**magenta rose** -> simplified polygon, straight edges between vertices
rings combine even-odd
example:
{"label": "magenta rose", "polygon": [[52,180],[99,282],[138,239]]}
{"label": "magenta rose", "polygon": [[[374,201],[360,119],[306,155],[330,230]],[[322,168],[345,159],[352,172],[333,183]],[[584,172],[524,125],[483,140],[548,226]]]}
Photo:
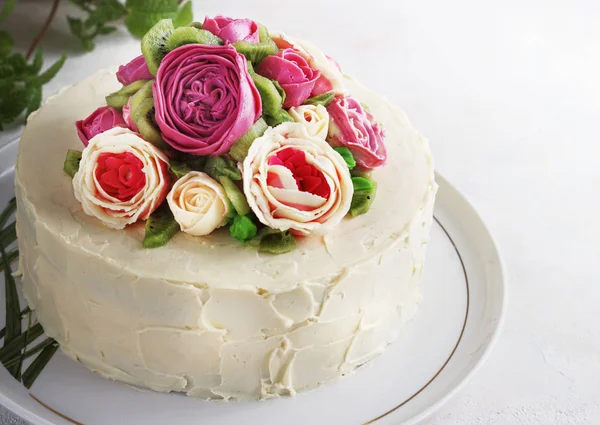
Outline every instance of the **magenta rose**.
{"label": "magenta rose", "polygon": [[116,74],[118,81],[125,86],[139,80],[147,80],[155,78],[150,72],[144,58],[142,54],[125,65],[121,65],[118,70]]}
{"label": "magenta rose", "polygon": [[345,146],[351,151],[358,165],[364,168],[371,169],[382,166],[386,163],[387,154],[384,142],[384,130],[374,119],[371,113],[364,109],[357,99],[349,97],[336,97],[327,108],[330,118],[328,141],[334,146]]}
{"label": "magenta rose", "polygon": [[117,127],[127,127],[127,126],[121,112],[113,108],[106,106],[104,106],[97,109],[91,114],[83,120],[76,121],[76,126],[78,134],[84,146],[87,146],[90,139],[96,135],[112,128]]}
{"label": "magenta rose", "polygon": [[262,112],[260,95],[249,74],[245,57],[237,52],[232,45],[221,46],[190,44],[179,47],[167,54],[159,66],[153,89],[155,104],[155,119],[162,133],[163,139],[176,150],[196,155],[220,155],[228,151],[235,141],[245,134],[260,116]]}
{"label": "magenta rose", "polygon": [[306,99],[310,97],[316,82],[321,75],[320,71],[312,69],[308,64],[306,60],[292,49],[285,49],[274,55],[268,56],[260,62],[256,70],[257,73],[267,78],[277,81],[284,90],[286,94],[286,98],[283,107],[285,108],[296,107],[302,104]]}
{"label": "magenta rose", "polygon": [[206,17],[202,25],[202,29],[206,30],[219,37],[226,43],[232,43],[242,41],[253,43],[259,43],[259,35],[257,22],[247,19],[235,19],[219,15],[214,18]]}

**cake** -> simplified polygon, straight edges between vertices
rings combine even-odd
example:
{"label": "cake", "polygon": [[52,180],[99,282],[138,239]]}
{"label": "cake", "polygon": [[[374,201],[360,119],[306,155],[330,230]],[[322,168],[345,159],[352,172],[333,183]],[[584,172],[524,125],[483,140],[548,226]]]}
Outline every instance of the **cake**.
{"label": "cake", "polygon": [[[337,64],[311,44],[271,32],[249,20],[218,17],[175,31],[169,21],[162,21],[143,38],[143,55],[117,70],[102,71],[46,100],[41,109],[31,115],[20,143],[16,172],[17,230],[24,295],[48,335],[59,342],[62,352],[103,377],[163,392],[175,391],[202,398],[261,399],[312,389],[349,373],[382,353],[416,312],[421,297],[419,291],[437,186],[428,144],[402,111],[340,71]],[[172,50],[158,59],[151,43],[166,30]],[[263,83],[272,85],[280,96],[271,98]],[[301,83],[289,77],[300,69]],[[228,69],[214,71],[215,62]]]}

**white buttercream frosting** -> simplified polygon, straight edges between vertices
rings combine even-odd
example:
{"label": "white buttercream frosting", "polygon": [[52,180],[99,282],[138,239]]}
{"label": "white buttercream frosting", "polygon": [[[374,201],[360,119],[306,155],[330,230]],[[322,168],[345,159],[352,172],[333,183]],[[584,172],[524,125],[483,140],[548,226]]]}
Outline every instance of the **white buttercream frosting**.
{"label": "white buttercream frosting", "polygon": [[118,231],[103,226],[96,218],[88,216],[74,196],[71,180],[61,169],[67,149],[82,149],[73,123],[102,104],[106,95],[119,87],[113,72],[104,71],[52,97],[29,120],[20,144],[16,175],[17,225],[24,294],[48,334],[59,342],[64,353],[103,376],[160,391],[179,391],[201,398],[265,398],[310,389],[349,372],[381,353],[415,312],[420,299],[419,286],[431,222],[436,187],[428,144],[399,109],[349,78],[344,83],[358,99],[369,104],[375,116],[386,126],[389,164],[372,174],[378,185],[377,199],[368,213],[353,219],[345,218],[325,236],[302,238],[296,251],[278,256],[258,253],[255,248],[242,246],[222,229],[202,238],[179,233],[164,248],[142,249],[143,223]]}
{"label": "white buttercream frosting", "polygon": [[322,105],[302,105],[290,108],[288,112],[292,117],[294,121],[303,125],[310,136],[314,136],[325,140],[327,136],[329,127],[329,115],[326,108]]}

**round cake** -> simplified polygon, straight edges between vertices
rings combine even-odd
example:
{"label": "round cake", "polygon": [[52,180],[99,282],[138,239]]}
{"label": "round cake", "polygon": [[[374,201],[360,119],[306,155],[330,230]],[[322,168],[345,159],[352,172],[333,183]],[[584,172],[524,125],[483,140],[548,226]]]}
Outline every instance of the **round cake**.
{"label": "round cake", "polygon": [[[74,189],[82,169],[72,178],[63,171],[66,151],[84,148],[73,123],[105,103],[105,97],[121,88],[114,71],[102,71],[48,99],[40,110],[31,115],[20,143],[16,173],[17,225],[23,292],[47,334],[59,342],[62,352],[102,376],[159,391],[177,391],[201,398],[257,399],[305,391],[346,374],[380,354],[415,313],[420,300],[419,290],[437,186],[434,180],[433,162],[426,140],[415,130],[403,112],[349,77],[343,76],[344,90],[365,105],[386,131],[387,164],[373,169],[369,177],[377,182],[377,195],[368,212],[352,217],[348,214],[324,233],[294,231],[297,249],[277,255],[232,238],[225,226],[201,237],[182,230],[162,246],[150,250],[142,245],[146,229],[141,219],[118,230],[89,213]],[[83,153],[97,145],[100,135],[90,140]],[[255,147],[263,138],[256,138],[248,155],[260,154]],[[238,166],[247,173],[246,160]],[[258,218],[259,208],[249,201]],[[169,204],[177,200],[169,193]]]}

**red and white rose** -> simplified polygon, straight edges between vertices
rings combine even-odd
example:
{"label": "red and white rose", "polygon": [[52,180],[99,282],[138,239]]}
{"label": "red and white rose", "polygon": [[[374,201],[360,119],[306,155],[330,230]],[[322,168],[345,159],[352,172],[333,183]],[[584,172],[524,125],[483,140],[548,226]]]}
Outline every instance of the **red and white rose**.
{"label": "red and white rose", "polygon": [[90,140],[88,145],[83,151],[79,169],[73,178],[74,193],[77,200],[81,202],[84,212],[101,220],[103,224],[111,228],[122,229],[128,225],[148,218],[165,199],[169,185],[169,161],[167,156],[150,143],[144,140],[137,134],[126,128],[116,127],[97,135]]}
{"label": "red and white rose", "polygon": [[268,129],[263,136],[255,140],[251,146],[242,168],[244,192],[251,208],[259,220],[265,225],[282,231],[290,230],[303,235],[325,233],[342,220],[349,210],[353,192],[352,180],[348,169],[342,157],[326,142],[321,138],[309,135],[304,126],[298,123],[284,123],[276,127]]}

